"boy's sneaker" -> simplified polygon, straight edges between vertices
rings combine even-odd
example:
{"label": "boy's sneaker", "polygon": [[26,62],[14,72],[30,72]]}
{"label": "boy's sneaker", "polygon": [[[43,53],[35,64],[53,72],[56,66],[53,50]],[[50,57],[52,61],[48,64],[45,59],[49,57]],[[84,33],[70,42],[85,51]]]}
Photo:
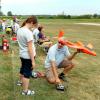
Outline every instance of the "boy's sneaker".
{"label": "boy's sneaker", "polygon": [[31,77],[33,78],[37,78],[38,76],[37,77],[37,72],[33,71]]}
{"label": "boy's sneaker", "polygon": [[61,75],[63,76],[59,75],[59,79],[64,80],[62,81],[68,82],[67,77],[63,75]]}
{"label": "boy's sneaker", "polygon": [[20,81],[18,81],[17,84],[17,86],[22,86],[22,82]]}
{"label": "boy's sneaker", "polygon": [[33,70],[31,77],[34,78],[40,78],[45,76],[43,72],[37,72],[39,71],[35,72]]}
{"label": "boy's sneaker", "polygon": [[57,90],[64,91],[65,89],[65,87],[61,84],[57,84],[56,87]]}
{"label": "boy's sneaker", "polygon": [[27,92],[23,91],[22,90],[22,95],[34,95],[36,93],[34,91],[28,90]]}

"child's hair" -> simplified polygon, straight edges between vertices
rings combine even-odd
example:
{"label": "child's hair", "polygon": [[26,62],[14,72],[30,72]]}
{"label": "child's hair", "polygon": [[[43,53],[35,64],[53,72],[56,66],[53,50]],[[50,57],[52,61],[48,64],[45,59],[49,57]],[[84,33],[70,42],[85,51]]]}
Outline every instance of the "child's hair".
{"label": "child's hair", "polygon": [[22,24],[21,27],[25,26],[26,23],[30,23],[33,22],[33,24],[39,23],[38,22],[36,16],[32,16],[28,17]]}
{"label": "child's hair", "polygon": [[12,34],[12,29],[10,28],[6,28],[6,34]]}
{"label": "child's hair", "polygon": [[39,26],[38,29],[41,33],[41,30],[44,28],[41,26]]}

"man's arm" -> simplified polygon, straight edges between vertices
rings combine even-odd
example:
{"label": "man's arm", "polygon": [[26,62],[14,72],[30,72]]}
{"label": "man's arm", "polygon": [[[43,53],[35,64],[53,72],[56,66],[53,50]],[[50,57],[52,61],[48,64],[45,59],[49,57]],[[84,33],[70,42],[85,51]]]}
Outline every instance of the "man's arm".
{"label": "man's arm", "polygon": [[76,49],[78,50],[72,54],[72,55],[68,57],[68,60],[73,60],[71,59],[75,58],[76,54],[81,52],[80,49]]}
{"label": "man's arm", "polygon": [[56,66],[55,61],[51,61],[51,66],[53,74],[54,74],[56,83],[61,83],[59,78],[58,75],[57,69]]}

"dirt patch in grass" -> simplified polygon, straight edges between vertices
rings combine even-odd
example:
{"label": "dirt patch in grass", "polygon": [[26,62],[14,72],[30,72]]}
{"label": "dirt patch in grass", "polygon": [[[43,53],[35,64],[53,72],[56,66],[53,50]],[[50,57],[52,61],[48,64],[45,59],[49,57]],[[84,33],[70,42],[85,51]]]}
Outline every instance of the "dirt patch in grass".
{"label": "dirt patch in grass", "polygon": [[100,26],[100,23],[74,23],[76,24],[85,25],[89,25]]}

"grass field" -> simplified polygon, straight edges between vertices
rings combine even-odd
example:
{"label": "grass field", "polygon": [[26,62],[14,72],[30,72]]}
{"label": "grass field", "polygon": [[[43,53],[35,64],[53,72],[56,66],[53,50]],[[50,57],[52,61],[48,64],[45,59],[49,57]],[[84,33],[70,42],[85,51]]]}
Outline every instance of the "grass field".
{"label": "grass field", "polygon": [[[31,79],[30,82],[30,88],[34,90],[35,90],[36,94],[33,96],[22,96],[21,93],[22,88],[20,86],[16,86],[16,83],[19,77],[18,74],[20,66],[20,61],[18,51],[18,46],[19,45],[10,43],[10,52],[9,50],[8,54],[4,54],[1,50],[0,53],[0,100],[100,100],[100,54],[100,28],[99,26],[83,25],[74,24],[74,23],[91,22],[99,23],[100,21],[99,19],[91,20],[75,20],[51,19],[43,19],[38,21],[44,26],[46,35],[50,36],[51,39],[54,43],[58,40],[55,40],[51,37],[59,35],[58,34],[60,29],[63,29],[68,40],[70,40],[74,42],[77,41],[81,41],[86,44],[88,43],[92,43],[94,46],[94,50],[96,51],[97,55],[96,57],[90,55],[82,54],[82,53],[76,56],[76,57],[73,61],[76,65],[74,69],[68,74],[68,83],[64,83],[65,87],[67,88],[65,92],[62,92],[55,90],[55,86],[50,84],[44,79],[39,79],[41,78],[35,79]],[[46,56],[40,47],[37,47],[37,51],[36,66],[35,70],[44,71],[44,64],[45,56]],[[75,50],[73,49],[70,49],[70,50],[72,54]],[[68,89],[67,87],[68,85]]]}

